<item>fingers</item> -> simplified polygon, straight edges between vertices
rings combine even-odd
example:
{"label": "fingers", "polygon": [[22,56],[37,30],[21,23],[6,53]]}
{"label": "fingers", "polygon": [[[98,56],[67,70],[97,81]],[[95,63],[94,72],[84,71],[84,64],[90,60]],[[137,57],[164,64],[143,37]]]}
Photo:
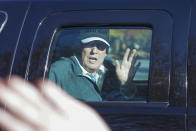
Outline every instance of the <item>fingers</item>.
{"label": "fingers", "polygon": [[8,88],[1,87],[0,90],[0,103],[2,103],[6,105],[6,109],[12,114],[19,120],[24,121],[35,128],[41,127],[42,122],[43,123],[41,119],[39,119],[40,117],[38,112],[39,108],[36,108],[38,107],[34,105],[36,104],[31,104],[31,102],[27,100],[23,97],[14,91]]}
{"label": "fingers", "polygon": [[135,56],[136,52],[136,51],[134,48],[130,55],[129,57],[130,49],[128,49],[130,48],[126,49],[125,54],[124,54],[122,63],[120,65],[118,61],[116,61],[116,72],[117,76],[121,83],[121,85],[124,85],[133,73],[132,74],[134,66],[134,65],[136,61],[135,57],[136,55]]}
{"label": "fingers", "polygon": [[33,131],[33,128],[30,126],[25,124],[21,121],[17,119],[15,119],[15,117],[11,115],[11,114],[4,110],[0,108],[0,117],[1,115],[0,120],[0,127],[5,127],[2,129],[10,131]]}
{"label": "fingers", "polygon": [[130,50],[131,49],[127,48],[123,57],[122,65],[126,65],[124,64],[129,63],[130,66],[133,62],[132,62],[134,59],[136,55],[136,49],[133,49],[130,56],[129,57]]}
{"label": "fingers", "polygon": [[22,79],[16,76],[12,76],[9,81],[6,82],[7,85],[6,86],[12,89],[18,93],[18,95],[22,96],[20,97],[26,97],[24,98],[28,99],[29,102],[32,102],[32,104],[38,105],[43,102],[43,98],[40,96],[40,92],[35,88],[35,86],[30,83],[26,82]]}
{"label": "fingers", "polygon": [[[55,107],[57,111],[58,111],[64,115],[65,115],[66,117],[67,113],[65,113],[65,109],[66,111],[68,107],[67,102],[68,101],[77,101],[65,92],[63,91],[62,90],[62,89],[55,84],[49,81],[50,80],[46,80],[44,81],[39,81],[37,84],[40,89],[42,89],[42,91],[43,95],[47,98],[50,103],[51,104]],[[65,104],[62,104],[63,103]]]}
{"label": "fingers", "polygon": [[132,62],[133,58],[134,59],[136,52],[136,51],[137,50],[133,49],[130,56],[128,60],[130,62]]}
{"label": "fingers", "polygon": [[105,131],[110,129],[108,127],[98,114],[92,109],[86,105],[70,96],[53,83],[46,80],[38,82],[39,91],[37,87],[17,77],[10,77],[10,80],[0,81],[0,105],[4,105],[6,108],[4,109],[0,106],[0,126],[8,130],[21,131],[26,130],[24,131],[39,130],[67,130],[71,129],[80,130],[91,130],[96,129]]}
{"label": "fingers", "polygon": [[[63,91],[55,84],[47,80],[46,80],[43,82],[38,83],[39,86],[42,87],[42,93],[49,99],[50,99],[57,108],[58,110],[59,108],[62,113],[63,111],[64,117],[65,115],[68,121],[72,121],[74,124],[75,125],[80,125],[80,129],[78,127],[74,127],[79,129],[78,130],[87,129],[91,130],[89,129],[109,130],[109,129],[105,123],[99,115],[93,110],[85,104],[75,99],[74,98]],[[85,128],[86,124],[85,122],[88,122],[88,129],[86,126]]]}
{"label": "fingers", "polygon": [[[47,80],[46,80],[43,82],[38,83],[38,85],[44,87],[43,89],[42,87],[42,91],[43,95],[45,95],[54,105],[55,106],[62,111],[63,111],[65,115],[69,115],[68,114],[73,112],[75,110],[76,112],[81,111],[77,109],[82,109],[83,107],[87,108],[91,110],[91,109],[81,102],[77,100],[71,96],[69,95],[60,88],[55,84]],[[82,105],[83,106],[78,106],[78,105]]]}
{"label": "fingers", "polygon": [[124,54],[122,63],[123,65],[127,62],[130,50],[129,47],[127,50],[126,48],[125,54]]}
{"label": "fingers", "polygon": [[115,61],[116,65],[116,71],[119,71],[120,69],[120,64],[118,60]]}
{"label": "fingers", "polygon": [[[1,86],[0,91],[0,104],[2,104],[6,105],[6,110],[9,111],[10,114],[12,114],[13,118],[19,120],[17,121],[21,121],[27,125],[28,125],[34,128],[35,129],[45,129],[45,126],[48,121],[47,117],[44,117],[48,114],[54,114],[54,113],[49,107],[48,103],[43,99],[41,95],[35,87],[31,84],[26,81],[26,83],[23,79],[16,77],[10,77],[10,80],[5,80],[4,85],[2,82],[0,85]],[[4,88],[7,87],[9,88]]]}

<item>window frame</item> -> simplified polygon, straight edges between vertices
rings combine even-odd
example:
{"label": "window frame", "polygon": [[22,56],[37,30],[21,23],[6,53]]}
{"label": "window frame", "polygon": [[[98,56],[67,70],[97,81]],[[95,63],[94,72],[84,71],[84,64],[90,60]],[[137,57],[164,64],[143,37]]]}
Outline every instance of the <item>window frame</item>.
{"label": "window frame", "polygon": [[[149,81],[149,87],[148,94],[146,102],[136,102],[130,101],[116,102],[118,101],[112,102],[87,102],[92,105],[100,107],[105,106],[116,106],[118,107],[123,104],[131,106],[131,105],[136,106],[153,106],[151,105],[165,107],[169,105],[170,76],[171,65],[172,29],[173,24],[172,17],[166,12],[162,10],[99,10],[90,10],[86,11],[55,12],[44,18],[37,29],[32,45],[34,46],[41,41],[45,41],[50,44],[48,46],[48,51],[45,65],[44,66],[44,70],[43,77],[47,76],[46,75],[48,65],[49,55],[53,40],[54,40],[56,32],[63,27],[87,27],[118,26],[123,27],[123,26],[127,27],[136,26],[146,26],[152,28],[152,35],[151,54],[150,58]],[[28,79],[31,68],[31,60],[29,60],[26,74],[26,79]],[[32,48],[31,52],[31,57],[33,54],[33,46]]]}

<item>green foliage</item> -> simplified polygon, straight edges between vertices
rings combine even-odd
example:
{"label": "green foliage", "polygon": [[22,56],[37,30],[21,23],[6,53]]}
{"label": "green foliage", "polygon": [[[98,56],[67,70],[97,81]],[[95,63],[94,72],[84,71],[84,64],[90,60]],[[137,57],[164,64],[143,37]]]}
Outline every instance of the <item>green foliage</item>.
{"label": "green foliage", "polygon": [[152,30],[146,29],[111,29],[109,33],[110,33],[110,41],[112,49],[110,56],[114,58],[122,58],[123,55],[126,48],[135,49],[137,50],[137,53],[140,58],[149,58],[150,54],[151,43],[152,35]]}

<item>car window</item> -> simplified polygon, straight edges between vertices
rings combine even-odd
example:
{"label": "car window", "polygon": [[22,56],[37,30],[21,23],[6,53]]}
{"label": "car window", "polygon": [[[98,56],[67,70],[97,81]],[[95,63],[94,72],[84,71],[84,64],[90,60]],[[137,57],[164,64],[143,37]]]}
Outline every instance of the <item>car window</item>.
{"label": "car window", "polygon": [[0,33],[1,33],[6,24],[8,19],[8,15],[7,12],[3,11],[0,10]]}
{"label": "car window", "polygon": [[[137,101],[141,101],[146,103],[151,102],[168,102],[169,98],[171,63],[171,54],[173,21],[171,16],[167,12],[154,10],[155,11],[138,10],[116,11],[85,11],[63,12],[52,15],[43,21],[37,29],[37,33],[34,37],[34,40],[30,49],[31,53],[29,57],[25,74],[25,78],[32,81],[39,77],[48,78],[56,83],[73,96],[84,101],[116,101],[126,101],[130,103]],[[99,68],[99,73],[102,74],[100,71],[107,72],[105,75],[94,75],[95,78],[86,72],[77,72],[78,70],[83,71],[82,68],[75,69],[73,65],[75,63],[80,63],[82,67],[85,65],[84,69],[90,72],[85,63],[81,63],[81,59],[77,61],[75,58],[70,59],[70,57],[80,51],[81,46],[76,46],[82,41],[77,42],[80,35],[89,31],[101,33],[108,37],[109,48],[103,64],[105,68]],[[138,59],[135,65],[140,62],[140,65],[132,82],[133,74],[128,77],[132,78],[128,80],[128,84],[124,81],[119,82],[119,79],[126,79],[126,77],[117,77],[115,68],[116,66],[115,60],[119,60],[120,64],[123,58],[123,54],[127,46],[131,50],[136,49],[137,51]],[[97,58],[93,57],[89,57],[90,62],[97,61]],[[54,63],[60,60],[64,64],[57,65]],[[64,61],[71,61],[71,65]],[[85,39],[86,43],[88,43],[89,39]],[[87,46],[97,45],[96,41],[94,44]],[[53,72],[52,78],[49,72]],[[77,76],[77,80],[72,78]],[[123,71],[117,71],[123,74]],[[131,30],[135,30],[134,34]],[[134,74],[134,70],[130,71]],[[102,81],[97,80],[102,78]],[[76,70],[75,74],[72,73]],[[106,34],[105,30],[108,30]],[[52,68],[56,66],[58,68]]]}
{"label": "car window", "polygon": [[[100,28],[96,27],[86,28],[76,28],[63,28],[58,30],[55,36],[50,53],[50,57],[49,64],[50,66],[49,71],[49,79],[51,79],[61,86],[69,93],[78,99],[82,98],[81,94],[74,91],[74,86],[80,86],[81,84],[82,91],[86,90],[92,93],[87,93],[89,97],[93,97],[93,91],[85,88],[85,83],[82,87],[82,83],[74,80],[74,79],[78,79],[71,75],[66,73],[71,71],[74,67],[67,65],[66,61],[72,60],[72,56],[76,56],[77,60],[80,64],[80,66],[85,68],[85,62],[84,62],[78,58],[77,52],[80,52],[80,44],[81,36],[87,32],[93,32],[104,35],[107,39],[110,46],[107,52],[107,55],[104,60],[103,64],[105,68],[104,77],[101,83],[97,82],[99,92],[101,95],[104,101],[127,101],[134,100],[145,101],[147,96],[146,97],[148,86],[149,73],[150,61],[150,54],[151,46],[152,32],[151,28],[143,27],[118,27]],[[133,81],[125,87],[121,87],[121,84],[119,84],[118,77],[116,74],[116,60],[119,60],[120,65],[122,63],[123,57],[127,48],[131,50],[136,49],[136,61],[134,65],[135,67],[139,64],[139,67],[133,78],[129,78],[128,82],[129,81]],[[67,66],[65,69],[62,66],[54,65],[60,61],[62,61],[62,65]],[[54,71],[56,76],[50,74],[54,74]],[[73,77],[71,79],[66,77]],[[54,67],[56,69],[50,69]],[[56,73],[54,70],[58,70]],[[64,76],[63,72],[66,74]],[[99,83],[101,86],[99,88]],[[80,79],[77,80],[80,81]],[[79,83],[79,85],[76,84]],[[91,101],[91,99],[88,100]]]}

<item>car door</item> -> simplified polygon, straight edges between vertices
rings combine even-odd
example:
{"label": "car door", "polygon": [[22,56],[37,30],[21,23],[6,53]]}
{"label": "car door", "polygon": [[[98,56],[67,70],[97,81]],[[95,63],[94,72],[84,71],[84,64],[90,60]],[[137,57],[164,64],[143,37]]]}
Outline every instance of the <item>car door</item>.
{"label": "car door", "polygon": [[15,52],[19,42],[20,36],[21,35],[25,19],[28,12],[29,4],[29,2],[11,2],[1,1],[0,8],[0,46],[1,44],[0,53],[0,77],[4,77],[10,75],[11,73],[13,61],[12,61],[15,57]]}
{"label": "car door", "polygon": [[[68,43],[67,46],[72,46],[67,42],[68,34],[65,40],[61,32],[67,32],[71,31],[72,34],[83,29],[111,29],[114,33],[116,29],[127,30],[141,30],[145,29],[150,32],[150,37],[148,55],[145,61],[149,61],[144,63],[139,70],[141,75],[144,72],[145,79],[134,78],[134,84],[137,89],[136,94],[132,96],[132,98],[125,100],[118,100],[98,102],[86,102],[100,113],[113,130],[186,130],[186,76],[187,70],[186,66],[187,44],[188,24],[190,1],[180,1],[178,5],[174,2],[162,1],[160,3],[153,1],[127,1],[123,2],[101,1],[94,2],[86,1],[86,4],[79,4],[77,7],[74,2],[53,2],[45,4],[41,2],[32,2],[26,22],[24,26],[24,31],[19,45],[17,57],[14,63],[14,68],[12,71],[13,74],[17,74],[21,73],[28,80],[32,81],[38,77],[42,77],[46,78],[56,50],[55,46],[58,40],[61,40]],[[143,39],[137,40],[139,36],[131,38],[138,42]],[[69,54],[70,49],[66,48],[65,53]],[[24,64],[20,58],[25,58],[26,63]],[[134,48],[142,46],[134,43]],[[26,69],[18,72],[18,67]],[[35,19],[35,24],[30,22]],[[171,6],[167,6],[169,2]],[[70,40],[74,40],[71,36]]]}
{"label": "car door", "polygon": [[189,44],[189,52],[188,69],[188,100],[187,98],[188,106],[188,112],[187,110],[188,118],[188,130],[190,130],[191,131],[196,129],[196,121],[195,110],[196,104],[195,106],[196,101],[195,96],[196,91],[195,88],[196,87],[195,82],[196,67],[195,66],[196,59],[195,55],[196,39],[196,23],[195,25],[196,19],[196,1],[194,1],[192,7],[191,23],[190,26]]}

